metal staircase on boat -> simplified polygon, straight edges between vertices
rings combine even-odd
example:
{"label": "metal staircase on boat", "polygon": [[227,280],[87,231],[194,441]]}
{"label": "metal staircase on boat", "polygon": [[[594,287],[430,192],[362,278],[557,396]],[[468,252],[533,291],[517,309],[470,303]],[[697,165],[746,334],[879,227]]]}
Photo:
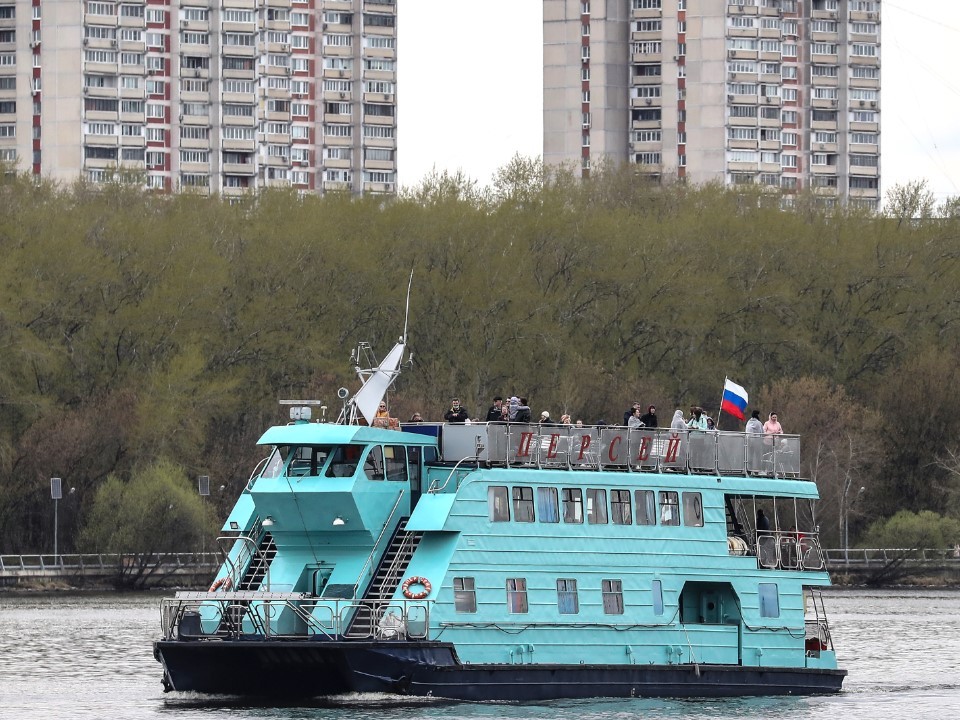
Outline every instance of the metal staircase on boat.
{"label": "metal staircase on boat", "polygon": [[[236,589],[240,591],[258,590],[268,574],[270,564],[278,552],[275,540],[270,532],[264,532],[256,551],[252,555],[243,576],[237,584]],[[249,601],[234,601],[224,607],[222,617],[216,634],[236,635],[241,632],[243,619],[247,612],[249,605]]]}
{"label": "metal staircase on boat", "polygon": [[422,532],[407,532],[406,527],[409,518],[402,518],[374,573],[373,577],[345,634],[354,637],[368,637],[377,635],[378,624],[383,615],[387,602],[391,599],[402,580],[412,557],[422,537]]}

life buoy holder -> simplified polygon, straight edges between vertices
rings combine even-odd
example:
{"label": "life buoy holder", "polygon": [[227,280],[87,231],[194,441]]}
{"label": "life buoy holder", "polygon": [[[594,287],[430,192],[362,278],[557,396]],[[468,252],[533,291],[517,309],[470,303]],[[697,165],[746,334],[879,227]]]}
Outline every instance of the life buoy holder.
{"label": "life buoy holder", "polygon": [[[433,586],[427,578],[420,576],[412,576],[404,581],[401,588],[404,596],[408,599],[417,600],[424,599],[429,596]],[[411,591],[412,585],[421,585],[424,590],[417,592]]]}
{"label": "life buoy holder", "polygon": [[219,579],[214,582],[209,589],[209,592],[215,592],[219,590],[229,591],[232,588],[233,582],[230,576],[226,576]]}

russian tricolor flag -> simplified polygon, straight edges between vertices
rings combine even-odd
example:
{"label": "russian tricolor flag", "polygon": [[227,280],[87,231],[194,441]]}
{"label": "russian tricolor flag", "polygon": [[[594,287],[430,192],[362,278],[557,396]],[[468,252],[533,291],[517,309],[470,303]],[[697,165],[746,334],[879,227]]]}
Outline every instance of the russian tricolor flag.
{"label": "russian tricolor flag", "polygon": [[745,412],[748,402],[748,393],[743,387],[725,378],[724,390],[722,398],[721,411],[725,411],[741,420],[745,420]]}

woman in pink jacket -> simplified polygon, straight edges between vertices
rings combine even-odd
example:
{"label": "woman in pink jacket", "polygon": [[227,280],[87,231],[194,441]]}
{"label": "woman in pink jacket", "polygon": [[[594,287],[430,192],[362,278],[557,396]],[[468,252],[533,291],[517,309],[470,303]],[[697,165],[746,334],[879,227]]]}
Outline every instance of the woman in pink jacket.
{"label": "woman in pink jacket", "polygon": [[783,434],[783,430],[781,424],[779,423],[777,413],[774,412],[770,413],[768,421],[763,424],[763,431],[765,435],[770,435]]}

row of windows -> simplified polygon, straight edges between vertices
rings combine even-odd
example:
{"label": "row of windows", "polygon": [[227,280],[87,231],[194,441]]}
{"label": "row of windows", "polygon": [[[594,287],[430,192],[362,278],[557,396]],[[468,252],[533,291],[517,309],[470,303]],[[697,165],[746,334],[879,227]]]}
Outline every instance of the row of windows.
{"label": "row of windows", "polygon": [[[580,600],[576,578],[561,578],[556,580],[557,609],[559,614],[575,615],[580,613]],[[457,613],[477,613],[476,585],[474,577],[453,577],[453,584],[455,609]],[[623,615],[625,606],[622,581],[618,579],[602,579],[600,588],[603,613],[609,615]],[[507,578],[505,585],[507,610],[512,614],[525,614],[530,612],[526,578]],[[775,618],[780,616],[778,586],[774,583],[758,583],[760,617]],[[652,580],[649,603],[655,616],[664,615],[664,604],[661,580]]]}
{"label": "row of windows", "polygon": [[[630,490],[613,489],[609,491],[610,501],[608,506],[606,488],[587,488],[585,505],[583,488],[563,488],[520,486],[489,486],[488,491],[488,517],[491,522],[509,522],[512,518],[514,522],[532,523],[538,520],[543,523],[558,523],[583,524],[585,517],[588,524],[607,524],[632,525],[657,525],[657,497],[653,490],[635,490],[632,499]],[[661,490],[658,495],[660,524],[674,526],[681,524],[681,493]],[[682,492],[683,525],[695,527],[703,527],[702,497],[700,492]],[[635,514],[632,507],[635,503]]]}

